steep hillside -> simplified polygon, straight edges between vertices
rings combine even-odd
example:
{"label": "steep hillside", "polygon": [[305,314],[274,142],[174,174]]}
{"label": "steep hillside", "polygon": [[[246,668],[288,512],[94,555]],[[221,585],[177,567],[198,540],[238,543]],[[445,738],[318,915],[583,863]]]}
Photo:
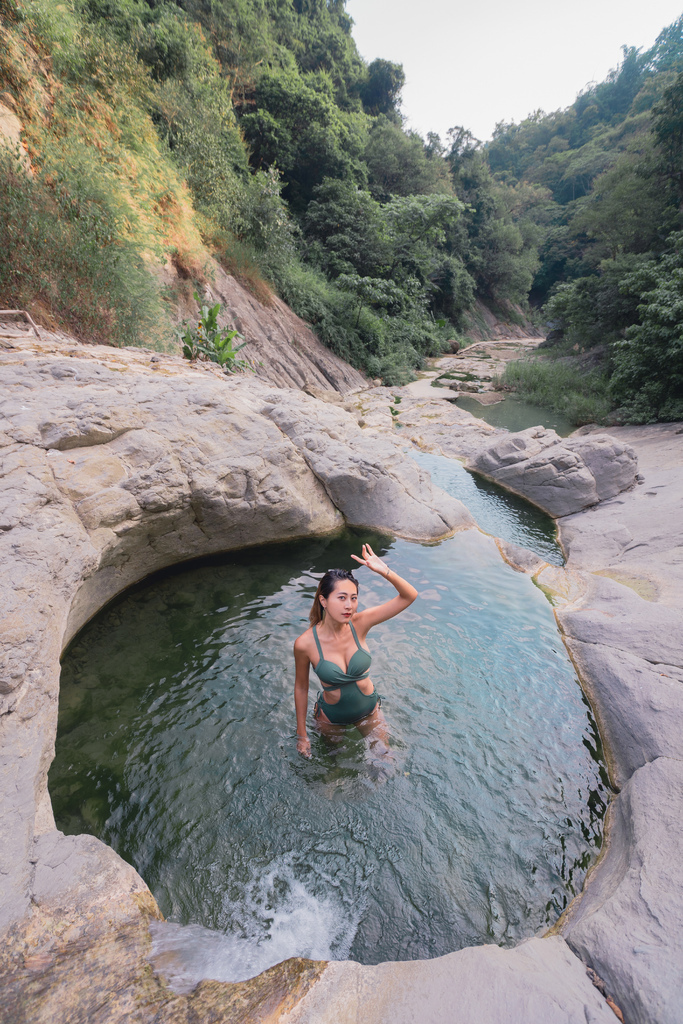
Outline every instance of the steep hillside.
{"label": "steep hillside", "polygon": [[[391,385],[406,380],[425,355],[438,354],[466,323],[475,302],[524,302],[535,266],[534,230],[518,226],[528,199],[480,169],[472,181],[457,168],[458,134],[446,144],[402,130],[399,108],[403,70],[381,58],[368,65],[358,55],[342,0],[82,0],[1,0],[0,5],[0,120],[12,144],[0,153],[0,303],[27,308],[42,322],[100,342],[173,347],[176,312],[196,289],[213,288],[214,260],[267,306],[276,294],[312,327],[325,346],[346,361]],[[166,274],[169,260],[178,272],[177,282]]]}

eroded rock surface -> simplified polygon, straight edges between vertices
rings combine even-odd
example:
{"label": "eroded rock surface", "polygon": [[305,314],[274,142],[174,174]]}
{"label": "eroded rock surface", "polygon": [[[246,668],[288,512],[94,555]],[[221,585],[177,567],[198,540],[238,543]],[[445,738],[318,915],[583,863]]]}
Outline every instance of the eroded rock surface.
{"label": "eroded rock surface", "polygon": [[469,948],[432,960],[382,964],[369,967],[350,962],[332,964],[294,1010],[283,1018],[282,1024],[355,1024],[363,1020],[379,1024],[479,1024],[486,1022],[505,1024],[613,1024],[616,1018],[603,997],[588,979],[584,965],[574,957],[562,938],[529,939],[509,951],[492,945]]}
{"label": "eroded rock surface", "polygon": [[242,333],[247,340],[247,345],[241,354],[251,362],[257,377],[280,387],[302,389],[307,382],[342,393],[367,386],[367,382],[361,373],[325,347],[307,324],[294,314],[292,310],[276,296],[272,294],[270,306],[265,306],[259,302],[233,277],[225,273],[218,264],[214,264],[214,278],[207,288],[207,297],[212,301],[220,301],[223,307],[222,320]]}
{"label": "eroded rock surface", "polygon": [[589,960],[611,990],[618,993],[627,1024],[674,1024],[680,1017],[683,982],[683,904],[680,897],[683,886],[683,825],[680,809],[683,786],[683,761],[664,756],[636,770],[612,805],[609,845],[603,860],[583,894],[573,906],[563,932],[571,947],[583,958]]}
{"label": "eroded rock surface", "polygon": [[[175,995],[145,963],[154,901],[138,875],[92,837],[62,837],[55,831],[46,782],[56,729],[59,654],[65,641],[110,597],[154,570],[189,557],[266,541],[329,532],[344,520],[431,540],[473,523],[463,506],[439,492],[400,448],[410,443],[455,457],[484,460],[492,476],[558,516],[570,571],[548,566],[526,552],[501,544],[504,557],[553,593],[568,646],[593,698],[616,785],[624,787],[613,808],[608,851],[562,926],[572,948],[601,974],[631,1024],[672,1024],[679,1007],[681,952],[681,738],[683,527],[680,512],[682,438],[668,430],[669,461],[661,465],[661,435],[644,450],[636,433],[562,440],[542,429],[509,436],[449,404],[381,387],[345,396],[321,390],[318,400],[250,378],[227,379],[213,367],[192,367],[173,357],[79,346],[47,337],[0,352],[0,523],[2,647],[0,739],[4,785],[0,842],[3,1009],[12,1021],[276,1021],[412,1020],[491,1023],[503,1020],[582,1022],[616,1019],[575,955],[560,938],[535,939],[509,951],[482,946],[433,961],[369,967],[288,962],[240,987],[205,981],[188,997]],[[634,445],[645,477],[636,486]],[[324,388],[323,372],[307,387]],[[655,505],[664,518],[643,513]]]}
{"label": "eroded rock surface", "polygon": [[526,498],[556,517],[565,516],[614,496],[634,485],[637,473],[637,458],[631,447],[606,435],[561,439],[554,431],[541,427],[534,427],[496,440],[470,460],[469,467]]}
{"label": "eroded rock surface", "polygon": [[[96,610],[131,583],[180,560],[251,545],[328,533],[340,528],[345,516],[355,524],[391,529],[424,541],[474,524],[464,507],[439,492],[394,443],[379,438],[379,453],[364,441],[355,416],[298,392],[276,389],[251,377],[227,378],[211,369],[135,351],[84,347],[46,337],[14,343],[0,353],[0,553],[4,569],[0,587],[0,738],[4,787],[2,800],[0,930],[12,929],[14,948],[35,956],[43,933],[61,937],[60,957],[70,942],[67,903],[79,908],[79,893],[117,921],[116,881],[104,883],[114,871],[122,897],[143,882],[112,852],[90,838],[64,839],[55,831],[46,782],[56,734],[59,657],[65,643]],[[101,882],[106,896],[96,896]]]}
{"label": "eroded rock surface", "polygon": [[350,524],[367,525],[388,529],[400,535],[426,539],[448,534],[455,528],[475,525],[474,520],[461,503],[432,485],[429,474],[420,469],[412,459],[406,459],[394,442],[361,430],[354,417],[336,406],[309,400],[306,416],[301,415],[301,397],[284,394],[280,391],[267,398],[263,410],[295,444],[318,479],[322,481],[331,499]]}

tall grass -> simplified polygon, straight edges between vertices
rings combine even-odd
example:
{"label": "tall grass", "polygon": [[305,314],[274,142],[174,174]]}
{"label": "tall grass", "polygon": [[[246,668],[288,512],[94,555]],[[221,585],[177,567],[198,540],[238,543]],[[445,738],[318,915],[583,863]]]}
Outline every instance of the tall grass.
{"label": "tall grass", "polygon": [[606,374],[598,370],[585,371],[573,360],[557,360],[533,358],[509,362],[498,383],[511,388],[521,396],[533,403],[563,414],[576,426],[604,422],[613,405],[608,395],[608,379]]}
{"label": "tall grass", "polygon": [[106,209],[93,198],[47,180],[41,175],[30,177],[13,152],[0,148],[0,305],[5,308],[27,308],[43,323],[70,331],[80,338],[110,344],[152,344],[158,339],[160,323],[165,317],[155,282],[135,245],[120,236]]}

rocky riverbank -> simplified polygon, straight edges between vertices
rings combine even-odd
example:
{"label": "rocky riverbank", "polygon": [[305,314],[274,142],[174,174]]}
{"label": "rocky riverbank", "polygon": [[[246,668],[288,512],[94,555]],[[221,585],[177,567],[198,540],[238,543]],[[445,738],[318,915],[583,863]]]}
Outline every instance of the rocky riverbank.
{"label": "rocky riverbank", "polygon": [[[680,605],[683,526],[676,512],[683,480],[683,438],[674,427],[641,428],[562,439],[543,429],[508,436],[440,399],[417,398],[407,389],[368,388],[343,395],[308,384],[309,395],[139,350],[98,349],[47,336],[15,339],[0,354],[0,442],[3,462],[2,701],[2,853],[3,1009],[12,1021],[311,1021],[455,1021],[459,1022],[612,1020],[612,1010],[576,955],[594,968],[629,1023],[672,1024],[683,985],[680,804],[683,659]],[[157,913],[153,899],[138,874],[93,837],[64,837],[55,830],[45,778],[55,744],[60,651],[81,625],[112,596],[159,568],[193,557],[242,546],[334,531],[344,521],[429,541],[476,525],[463,505],[442,493],[402,450],[411,443],[465,460],[540,504],[552,504],[568,559],[566,570],[500,543],[502,555],[546,589],[600,723],[617,796],[610,812],[605,854],[552,937],[532,939],[510,951],[484,946],[423,963],[325,966],[292,960],[241,986],[205,982],[188,996],[175,995],[147,963],[149,917]]]}

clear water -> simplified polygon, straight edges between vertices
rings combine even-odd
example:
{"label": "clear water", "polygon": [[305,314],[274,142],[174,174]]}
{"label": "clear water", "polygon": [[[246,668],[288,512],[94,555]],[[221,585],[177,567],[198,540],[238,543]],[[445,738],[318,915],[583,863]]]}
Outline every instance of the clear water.
{"label": "clear water", "polygon": [[457,399],[457,405],[474,415],[497,427],[504,427],[514,432],[540,425],[554,430],[561,436],[567,436],[576,428],[564,415],[523,400],[513,395],[507,395],[503,401],[485,407],[473,398],[462,396]]}
{"label": "clear water", "polygon": [[412,448],[406,450],[419,465],[430,473],[435,484],[464,503],[471,512],[480,528],[492,535],[535,552],[551,564],[564,565],[564,557],[557,539],[555,520],[522,498],[507,491],[496,484],[469,472],[456,460],[430,454]]}
{"label": "clear water", "polygon": [[[56,757],[49,778],[58,826],[68,833],[92,832],[139,869],[170,921],[192,927],[158,926],[158,948],[169,972],[187,986],[206,976],[228,981],[248,977],[291,955],[376,961],[432,957],[478,942],[510,944],[551,924],[578,889],[599,847],[606,792],[595,729],[542,592],[502,561],[492,540],[470,530],[434,547],[389,540],[366,533],[241,552],[150,580],[109,606],[82,630],[64,656]],[[420,598],[407,612],[370,633],[374,683],[383,695],[394,759],[377,759],[354,728],[336,750],[314,735],[310,762],[295,754],[292,643],[306,622],[318,575],[331,566],[352,566],[348,555],[366,539],[420,589]],[[360,568],[362,604],[383,601],[394,592],[385,581]]]}

